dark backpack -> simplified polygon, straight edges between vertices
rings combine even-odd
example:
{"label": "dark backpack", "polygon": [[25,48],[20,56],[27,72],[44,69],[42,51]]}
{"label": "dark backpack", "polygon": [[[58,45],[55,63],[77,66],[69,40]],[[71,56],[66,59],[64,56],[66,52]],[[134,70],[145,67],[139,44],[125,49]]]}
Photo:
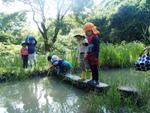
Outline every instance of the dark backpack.
{"label": "dark backpack", "polygon": [[135,66],[136,70],[142,71],[146,71],[150,70],[150,56],[149,52],[146,54],[141,55],[135,63]]}

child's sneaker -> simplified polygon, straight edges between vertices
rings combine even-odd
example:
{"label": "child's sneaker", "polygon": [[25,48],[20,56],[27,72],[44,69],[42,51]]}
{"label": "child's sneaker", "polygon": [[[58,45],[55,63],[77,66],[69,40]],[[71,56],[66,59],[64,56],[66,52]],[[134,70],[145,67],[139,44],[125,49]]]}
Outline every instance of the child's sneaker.
{"label": "child's sneaker", "polygon": [[99,84],[99,82],[94,80],[91,80],[87,82],[87,84],[95,86]]}

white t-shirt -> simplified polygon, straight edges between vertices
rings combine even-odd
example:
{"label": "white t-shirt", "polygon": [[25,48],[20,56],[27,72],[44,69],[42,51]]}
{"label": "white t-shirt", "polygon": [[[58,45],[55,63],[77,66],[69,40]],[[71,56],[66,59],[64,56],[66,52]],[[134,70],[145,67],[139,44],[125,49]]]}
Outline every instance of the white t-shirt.
{"label": "white t-shirt", "polygon": [[84,46],[83,43],[87,43],[88,43],[87,39],[85,39],[82,41],[84,42],[78,45],[77,52],[77,57],[81,58],[80,57],[80,53],[84,53],[84,57],[86,57],[87,53],[88,46]]}

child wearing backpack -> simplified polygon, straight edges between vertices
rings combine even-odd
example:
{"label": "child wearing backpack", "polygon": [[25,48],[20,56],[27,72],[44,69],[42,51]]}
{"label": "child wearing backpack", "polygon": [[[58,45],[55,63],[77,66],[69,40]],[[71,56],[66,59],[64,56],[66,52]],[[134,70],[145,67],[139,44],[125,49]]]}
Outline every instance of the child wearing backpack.
{"label": "child wearing backpack", "polygon": [[75,37],[78,43],[77,52],[77,56],[80,60],[80,66],[82,71],[81,74],[81,80],[86,80],[86,76],[88,70],[90,75],[90,79],[92,79],[92,76],[91,71],[89,71],[89,66],[85,59],[87,53],[88,41],[85,37],[86,36],[78,35],[73,36]]}
{"label": "child wearing backpack", "polygon": [[21,45],[22,45],[22,49],[21,47],[20,53],[23,63],[23,68],[27,68],[28,66],[28,47],[27,49],[26,44],[24,40]]}

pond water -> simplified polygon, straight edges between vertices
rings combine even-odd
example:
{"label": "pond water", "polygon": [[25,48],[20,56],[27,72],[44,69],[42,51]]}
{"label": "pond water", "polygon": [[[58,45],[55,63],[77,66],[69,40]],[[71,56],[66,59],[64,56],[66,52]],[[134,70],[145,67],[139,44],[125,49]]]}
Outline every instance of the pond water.
{"label": "pond water", "polygon": [[110,84],[110,85],[115,84],[119,86],[130,86],[137,87],[137,88],[141,86],[144,83],[149,80],[150,80],[150,71],[135,71],[137,70],[130,68],[132,69],[126,69],[106,70],[108,71],[104,70],[106,71],[101,70],[99,75],[100,81]]}
{"label": "pond water", "polygon": [[[0,84],[0,113],[77,113],[79,109],[79,102],[81,105],[83,97],[85,97],[88,93],[78,89],[72,86],[73,85],[66,84],[59,80],[50,77],[47,77],[43,78],[35,78],[31,80],[22,81],[20,82],[6,83]],[[132,69],[125,69],[123,70],[118,70],[100,71],[100,81],[110,84],[114,83],[118,83],[121,85],[133,85],[135,86],[140,82],[146,81],[150,74],[149,72],[139,72]]]}
{"label": "pond water", "polygon": [[82,91],[73,87],[73,86],[65,84],[63,82],[55,80],[51,78],[50,78],[47,77],[38,79],[40,78],[30,80],[22,81],[23,82],[8,83],[0,84],[0,113],[73,113],[77,112],[78,108],[78,101],[82,96],[86,95],[85,92]]}

